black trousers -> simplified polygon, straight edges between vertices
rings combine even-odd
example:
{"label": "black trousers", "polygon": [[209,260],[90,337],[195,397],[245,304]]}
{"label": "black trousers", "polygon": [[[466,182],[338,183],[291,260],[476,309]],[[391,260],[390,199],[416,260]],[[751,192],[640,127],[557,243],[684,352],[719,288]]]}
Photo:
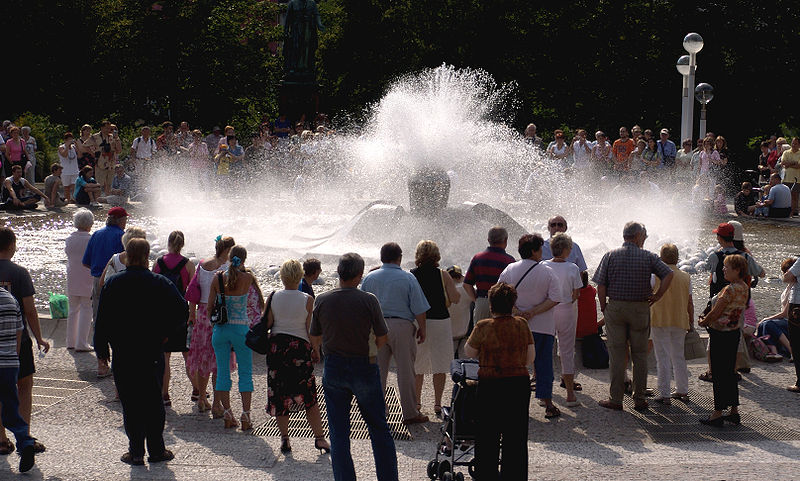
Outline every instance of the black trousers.
{"label": "black trousers", "polygon": [[145,440],[147,444],[147,450],[150,456],[159,456],[164,452],[165,448],[163,433],[165,422],[165,410],[162,397],[162,392],[164,369],[164,359],[163,355],[156,359],[122,359],[115,353],[113,368],[114,379],[123,410],[123,418],[125,431],[129,441],[129,453],[135,457],[143,457],[145,452]]}
{"label": "black trousers", "polygon": [[740,330],[726,331],[720,331],[708,328],[710,346],[709,350],[713,389],[715,410],[724,410],[730,407],[739,405],[738,384],[735,370],[736,358],[740,336]]}
{"label": "black trousers", "polygon": [[800,304],[789,304],[788,335],[792,352],[796,374],[796,385],[800,387],[800,358],[797,357],[800,355]]}
{"label": "black trousers", "polygon": [[[515,481],[528,479],[528,457],[527,448],[530,393],[530,381],[527,375],[516,377],[493,379],[480,379],[477,392],[477,425],[475,455],[477,479],[481,481]],[[502,438],[502,459],[498,472],[498,461],[500,457],[500,444]]]}

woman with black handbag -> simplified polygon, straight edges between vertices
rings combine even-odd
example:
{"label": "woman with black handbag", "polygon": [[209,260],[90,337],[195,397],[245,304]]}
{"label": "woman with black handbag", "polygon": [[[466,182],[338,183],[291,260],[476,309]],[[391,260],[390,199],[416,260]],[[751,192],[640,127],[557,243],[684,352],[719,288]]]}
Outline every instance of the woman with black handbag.
{"label": "woman with black handbag", "polygon": [[230,262],[226,273],[217,273],[215,281],[211,283],[208,301],[208,307],[213,325],[212,342],[216,359],[217,375],[215,386],[215,397],[222,403],[225,428],[237,427],[239,425],[232,413],[230,403],[231,375],[229,364],[231,349],[235,350],[238,368],[238,385],[242,402],[241,429],[244,431],[252,429],[250,410],[253,387],[252,374],[252,352],[245,344],[245,338],[250,326],[250,321],[247,310],[249,293],[252,285],[257,283],[255,276],[244,267],[248,251],[242,246],[237,245],[230,249]]}
{"label": "woman with black handbag", "polygon": [[267,328],[272,330],[266,359],[268,370],[268,399],[267,412],[276,418],[281,434],[281,453],[291,452],[288,431],[289,413],[304,410],[315,437],[315,448],[328,453],[331,447],[324,438],[321,417],[317,400],[316,384],[312,364],[319,361],[319,357],[310,344],[308,330],[311,322],[314,300],[307,293],[297,290],[304,273],[302,265],[296,260],[286,260],[280,268],[280,276],[285,288],[272,294],[269,308],[265,314],[267,319]]}

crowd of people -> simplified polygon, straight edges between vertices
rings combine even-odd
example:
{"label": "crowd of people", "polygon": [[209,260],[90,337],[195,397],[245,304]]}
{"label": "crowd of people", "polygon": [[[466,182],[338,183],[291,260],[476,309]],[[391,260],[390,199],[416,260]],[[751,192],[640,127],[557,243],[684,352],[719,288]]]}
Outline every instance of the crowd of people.
{"label": "crowd of people", "polygon": [[[164,443],[165,406],[170,406],[170,354],[181,352],[198,413],[209,412],[227,428],[252,429],[253,357],[246,340],[253,325],[264,321],[271,333],[267,355],[267,414],[276,418],[281,434],[281,452],[290,453],[289,414],[304,411],[315,437],[314,448],[331,453],[335,479],[355,479],[349,448],[349,406],[355,396],[372,438],[378,479],[397,479],[397,459],[387,422],[383,395],[387,385],[390,361],[393,357],[404,425],[430,423],[421,402],[425,375],[432,375],[434,397],[433,415],[441,416],[445,381],[451,359],[468,356],[480,359],[478,405],[495,403],[498,395],[507,400],[503,409],[477,409],[476,468],[490,480],[498,468],[498,451],[502,445],[503,472],[527,473],[527,426],[532,392],[548,419],[562,415],[553,398],[555,340],[560,360],[560,385],[566,392],[566,407],[582,406],[575,393],[582,390],[575,362],[575,341],[605,326],[610,360],[609,397],[598,402],[604,408],[621,411],[624,393],[632,394],[636,410],[648,410],[652,390],[647,387],[647,350],[656,350],[659,404],[688,399],[688,375],[683,346],[686,333],[697,325],[709,329],[708,370],[700,378],[713,383],[714,410],[702,423],[720,427],[726,422],[739,424],[737,376],[749,371],[748,344],[764,333],[770,334],[770,357],[791,356],[800,343],[800,290],[797,286],[800,261],[788,258],[782,266],[787,287],[782,298],[782,311],[758,323],[749,293],[754,279],[765,275],[730,223],[722,223],[714,231],[721,247],[710,258],[709,308],[695,319],[689,276],[678,269],[678,249],[670,243],[660,247],[660,256],[642,249],[648,233],[642,224],[630,221],[622,231],[623,245],[602,257],[590,285],[581,248],[567,235],[568,221],[560,215],[549,219],[547,240],[534,232],[518,239],[519,261],[506,252],[510,242],[504,227],[490,229],[487,249],[474,255],[465,273],[458,265],[441,269],[439,247],[431,240],[421,240],[414,251],[414,270],[403,270],[403,248],[391,241],[380,248],[381,265],[368,271],[360,254],[342,255],[337,268],[339,287],[314,296],[313,282],[322,272],[319,260],[286,260],[278,272],[284,288],[264,297],[255,274],[246,267],[247,250],[230,237],[218,236],[213,242],[213,255],[196,266],[181,254],[185,238],[179,230],[168,235],[168,252],[151,262],[147,233],[127,224],[128,214],[122,206],[109,209],[106,226],[90,234],[94,214],[83,208],[74,213],[75,232],[66,239],[68,296],[67,349],[97,353],[99,377],[113,376],[130,445],[120,460],[135,465],[165,461],[174,457]],[[12,229],[0,228],[0,279],[12,295],[9,323],[19,334],[21,347],[0,345],[0,359],[19,363],[19,375],[13,377],[19,396],[17,417],[11,412],[15,402],[3,398],[3,421],[15,434],[26,464],[45,447],[28,435],[34,352],[23,321],[44,351],[50,347],[41,335],[32,297],[35,289],[26,270],[10,261],[17,247]],[[324,437],[313,367],[324,361],[322,384],[326,401],[330,443]],[[230,397],[232,369],[237,369],[242,411],[237,420]],[[0,439],[0,447],[7,453],[15,449],[8,439]],[[800,393],[800,367],[796,381],[786,389]],[[632,363],[632,380],[626,373],[629,359]]]}

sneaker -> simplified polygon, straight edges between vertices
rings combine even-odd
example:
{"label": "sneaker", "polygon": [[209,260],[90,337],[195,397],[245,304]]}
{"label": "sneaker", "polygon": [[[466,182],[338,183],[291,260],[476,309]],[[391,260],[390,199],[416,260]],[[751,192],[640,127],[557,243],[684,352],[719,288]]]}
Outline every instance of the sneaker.
{"label": "sneaker", "polygon": [[34,447],[33,445],[29,445],[22,449],[21,454],[19,466],[19,472],[26,472],[30,470],[34,465],[35,460]]}

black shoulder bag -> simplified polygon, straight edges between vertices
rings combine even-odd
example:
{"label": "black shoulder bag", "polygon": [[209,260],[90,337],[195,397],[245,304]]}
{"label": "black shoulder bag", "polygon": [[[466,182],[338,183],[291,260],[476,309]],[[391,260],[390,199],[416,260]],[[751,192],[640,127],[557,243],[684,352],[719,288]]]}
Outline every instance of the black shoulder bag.
{"label": "black shoulder bag", "polygon": [[223,274],[218,272],[217,276],[221,300],[220,302],[215,303],[215,307],[210,317],[211,324],[218,325],[223,325],[227,323],[228,319],[226,303],[226,298],[224,290]]}
{"label": "black shoulder bag", "polygon": [[247,333],[245,339],[245,345],[255,352],[261,354],[266,354],[269,352],[270,342],[270,338],[268,322],[268,314],[270,309],[274,290],[269,296],[266,304],[266,308],[260,321],[251,327]]}
{"label": "black shoulder bag", "polygon": [[514,287],[515,291],[517,288],[524,279],[539,263],[540,262],[537,262],[527,270],[517,282]]}

